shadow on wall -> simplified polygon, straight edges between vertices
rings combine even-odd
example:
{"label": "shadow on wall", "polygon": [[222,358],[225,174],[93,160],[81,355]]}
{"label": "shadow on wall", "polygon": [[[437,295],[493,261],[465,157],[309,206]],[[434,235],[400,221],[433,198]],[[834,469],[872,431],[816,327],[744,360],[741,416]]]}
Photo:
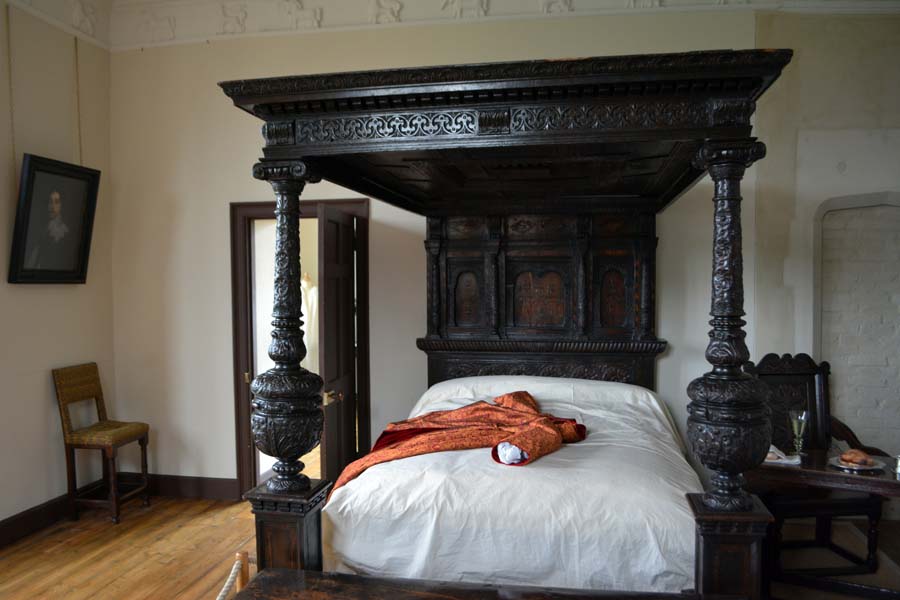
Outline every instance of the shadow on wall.
{"label": "shadow on wall", "polygon": [[[712,186],[707,177],[676,202],[657,216],[657,233],[659,240],[657,251],[657,287],[658,335],[669,343],[666,353],[659,358],[657,370],[657,382],[669,382],[664,388],[657,384],[657,391],[669,408],[683,439],[686,429],[688,396],[685,392],[689,383],[710,369],[710,365],[703,359],[708,340],[710,300],[710,271],[713,221]],[[702,477],[705,471],[688,451],[688,457],[694,467]],[[752,250],[745,241],[745,254]]]}
{"label": "shadow on wall", "polygon": [[425,334],[426,322],[426,289],[425,218],[377,201],[373,201],[370,228],[370,333],[371,355],[371,416],[372,440],[375,440],[389,422],[405,419],[415,403],[427,387],[427,363],[425,354],[416,347],[415,340]]}

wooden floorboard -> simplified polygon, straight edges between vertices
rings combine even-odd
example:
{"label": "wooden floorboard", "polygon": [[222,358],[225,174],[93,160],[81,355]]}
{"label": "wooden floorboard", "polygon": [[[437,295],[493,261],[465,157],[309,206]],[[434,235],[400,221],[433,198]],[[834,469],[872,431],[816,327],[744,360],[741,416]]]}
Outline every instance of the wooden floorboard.
{"label": "wooden floorboard", "polygon": [[[255,555],[254,522],[248,503],[190,499],[154,498],[150,507],[143,507],[138,500],[123,506],[122,522],[117,526],[109,522],[107,514],[100,510],[84,511],[79,521],[63,521],[0,550],[0,598],[7,599],[128,600],[155,600],[159,599],[206,600],[215,597],[228,575],[236,552],[243,550]],[[900,522],[882,521],[879,547],[896,562],[900,564]]]}
{"label": "wooden floorboard", "polygon": [[117,526],[110,523],[105,512],[100,510],[84,511],[79,521],[63,521],[0,550],[0,599],[35,598],[77,600],[132,599],[136,600],[179,599],[185,600],[214,598],[227,577],[237,551],[245,550],[255,555],[254,522],[248,503],[189,499],[153,498],[150,507],[143,507],[138,500],[123,506],[122,522]]}

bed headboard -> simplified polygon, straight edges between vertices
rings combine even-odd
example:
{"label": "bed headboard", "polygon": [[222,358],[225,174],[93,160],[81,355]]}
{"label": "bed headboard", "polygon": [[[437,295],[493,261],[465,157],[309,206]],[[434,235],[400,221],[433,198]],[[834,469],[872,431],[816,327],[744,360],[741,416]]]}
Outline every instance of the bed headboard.
{"label": "bed headboard", "polygon": [[428,325],[427,336],[416,341],[428,355],[429,386],[447,379],[480,375],[537,375],[626,382],[654,388],[655,356],[664,350],[667,342],[656,339],[654,321],[655,209],[610,207],[581,213],[450,216],[428,218],[427,252]]}

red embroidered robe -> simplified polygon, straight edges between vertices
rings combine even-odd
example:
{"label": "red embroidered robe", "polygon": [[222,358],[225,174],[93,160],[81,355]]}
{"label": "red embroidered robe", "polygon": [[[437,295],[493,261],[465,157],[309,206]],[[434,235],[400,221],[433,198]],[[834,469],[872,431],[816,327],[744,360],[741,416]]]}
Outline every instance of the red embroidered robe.
{"label": "red embroidered robe", "polygon": [[493,459],[499,463],[497,445],[505,441],[524,451],[529,458],[510,466],[522,466],[556,450],[564,443],[582,441],[586,434],[584,425],[576,423],[574,419],[564,419],[540,413],[537,403],[530,393],[520,391],[496,397],[493,404],[481,401],[457,409],[433,412],[411,419],[389,424],[374,446],[370,453],[348,465],[337,480],[332,492],[358,476],[369,467],[385,462],[433,452],[491,447]]}

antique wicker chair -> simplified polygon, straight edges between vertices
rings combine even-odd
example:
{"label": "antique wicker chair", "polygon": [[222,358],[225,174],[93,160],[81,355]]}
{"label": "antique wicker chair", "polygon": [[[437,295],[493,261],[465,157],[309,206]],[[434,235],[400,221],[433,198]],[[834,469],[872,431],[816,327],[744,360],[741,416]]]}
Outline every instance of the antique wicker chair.
{"label": "antique wicker chair", "polygon": [[[803,575],[820,577],[872,573],[877,570],[878,526],[882,511],[883,497],[871,494],[837,492],[799,487],[787,489],[755,488],[751,484],[751,490],[760,496],[774,517],[774,541],[768,561],[774,576],[780,575],[780,550],[789,548],[824,547],[853,564],[843,567],[803,569]],[[791,409],[807,409],[811,416],[804,437],[804,448],[828,450],[833,439],[845,442],[850,446],[878,456],[888,456],[880,449],[862,445],[847,425],[830,415],[828,379],[831,367],[827,362],[817,363],[807,354],[789,355],[766,354],[758,364],[748,363],[744,369],[768,383],[772,391],[769,401],[773,426],[773,445],[789,454],[793,453],[792,436],[788,414]],[[832,520],[836,517],[861,516],[868,518],[868,535],[867,556],[863,558],[832,542]],[[811,540],[782,541],[781,530],[785,519],[813,517],[816,521],[815,538]]]}
{"label": "antique wicker chair", "polygon": [[[142,494],[144,506],[149,505],[149,482],[147,470],[147,449],[149,426],[145,423],[111,421],[107,417],[97,366],[93,363],[52,370],[62,424],[65,445],[68,482],[68,497],[72,517],[77,519],[78,505],[109,507],[113,523],[119,523],[120,504],[127,499]],[[86,493],[79,495],[76,482],[75,449],[100,449],[104,455],[103,474],[107,489],[106,499]],[[139,443],[141,450],[141,479],[138,485],[126,490],[121,490],[116,465],[117,448],[135,441]],[[69,410],[71,404],[87,400],[94,400],[99,421],[87,427],[73,430]]]}

